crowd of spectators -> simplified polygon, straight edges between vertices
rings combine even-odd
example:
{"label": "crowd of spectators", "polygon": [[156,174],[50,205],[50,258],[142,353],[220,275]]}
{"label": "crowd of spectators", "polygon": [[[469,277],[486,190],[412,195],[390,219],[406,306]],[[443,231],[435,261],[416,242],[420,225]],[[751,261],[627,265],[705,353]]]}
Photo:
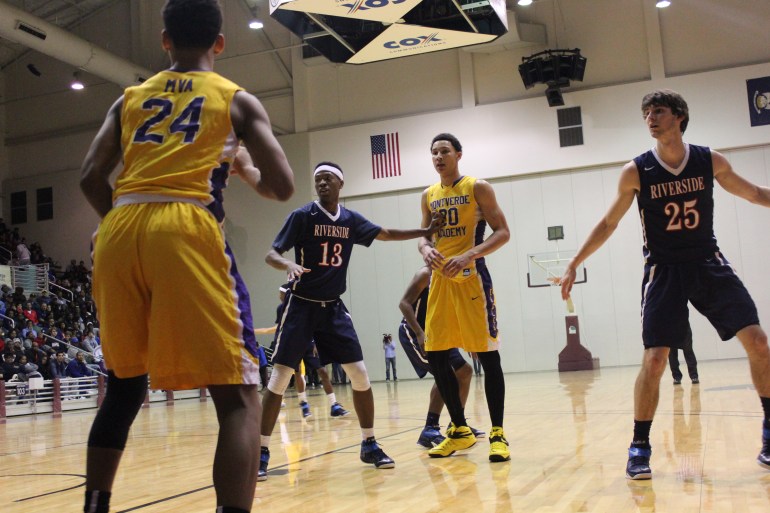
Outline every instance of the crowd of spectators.
{"label": "crowd of spectators", "polygon": [[[40,376],[46,379],[91,376],[97,371],[105,372],[101,354],[98,323],[91,294],[90,272],[83,262],[72,260],[63,272],[57,264],[44,254],[39,244],[33,243],[27,249],[26,242],[16,228],[9,230],[0,218],[0,245],[13,254],[9,261],[6,250],[2,252],[8,265],[49,264],[49,279],[58,285],[55,289],[43,290],[39,293],[27,292],[21,287],[11,288],[6,285],[0,286],[0,346],[2,379],[25,381],[34,376]],[[29,262],[21,263],[28,258]]]}

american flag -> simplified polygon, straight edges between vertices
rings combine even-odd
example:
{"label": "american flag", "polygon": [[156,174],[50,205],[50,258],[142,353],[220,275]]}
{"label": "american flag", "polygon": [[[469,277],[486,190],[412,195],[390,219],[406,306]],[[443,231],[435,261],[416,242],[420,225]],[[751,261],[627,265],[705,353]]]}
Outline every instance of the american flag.
{"label": "american flag", "polygon": [[398,132],[392,133],[370,136],[371,144],[372,168],[372,178],[377,179],[401,175],[399,143]]}

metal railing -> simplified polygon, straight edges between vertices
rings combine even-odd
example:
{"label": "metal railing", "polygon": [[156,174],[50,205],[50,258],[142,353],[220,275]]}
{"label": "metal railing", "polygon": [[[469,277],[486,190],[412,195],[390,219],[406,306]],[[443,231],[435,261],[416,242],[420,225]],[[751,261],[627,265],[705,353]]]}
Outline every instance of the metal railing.
{"label": "metal railing", "polygon": [[[7,382],[0,380],[0,419],[13,416],[50,413],[59,414],[67,411],[97,408],[103,399],[108,381],[102,376],[91,376],[91,377],[44,380],[40,378],[30,378],[29,381],[13,380]],[[144,404],[159,402],[171,402],[184,399],[198,399],[204,402],[208,396],[206,388],[178,391],[148,390]]]}

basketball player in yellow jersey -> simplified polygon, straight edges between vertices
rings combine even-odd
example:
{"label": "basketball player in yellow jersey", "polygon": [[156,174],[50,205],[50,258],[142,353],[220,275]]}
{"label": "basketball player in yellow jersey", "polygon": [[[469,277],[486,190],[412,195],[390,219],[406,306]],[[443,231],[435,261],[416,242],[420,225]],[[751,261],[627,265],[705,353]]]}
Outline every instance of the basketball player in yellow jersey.
{"label": "basketball player in yellow jersey", "polygon": [[[496,250],[508,241],[510,236],[505,216],[499,207],[492,186],[485,181],[461,175],[458,164],[462,156],[462,146],[454,135],[443,133],[434,137],[431,147],[433,164],[440,177],[440,181],[426,189],[422,196],[422,225],[427,227],[434,212],[441,212],[445,225],[431,238],[421,237],[418,246],[425,262],[433,270],[426,319],[426,353],[438,388],[450,414],[452,421],[444,441],[429,451],[430,457],[448,457],[456,451],[471,448],[477,441],[467,424],[459,393],[459,386],[450,363],[450,348],[460,348],[477,354],[485,372],[485,391],[492,424],[489,459],[494,462],[510,460],[510,452],[503,430],[505,386],[498,349],[496,313],[492,281],[483,257]],[[484,240],[484,233],[488,223],[493,233]]]}
{"label": "basketball player in yellow jersey", "polygon": [[[220,226],[224,218],[222,193],[232,170],[263,196],[286,201],[293,192],[293,175],[284,153],[272,133],[268,116],[258,100],[213,71],[214,57],[223,51],[222,12],[217,0],[168,0],[163,7],[162,45],[171,58],[171,67],[135,87],[129,87],[110,109],[82,165],[81,189],[102,220],[94,239],[93,290],[101,324],[104,355],[110,373],[106,396],[94,421],[88,441],[85,512],[108,512],[113,482],[133,422],[143,402],[151,373],[153,387],[166,389],[208,387],[216,408],[220,428],[213,469],[218,513],[245,513],[252,509],[258,468],[260,412],[258,363],[248,295]],[[122,158],[124,165],[113,190],[108,178]],[[239,151],[239,139],[247,149]]]}

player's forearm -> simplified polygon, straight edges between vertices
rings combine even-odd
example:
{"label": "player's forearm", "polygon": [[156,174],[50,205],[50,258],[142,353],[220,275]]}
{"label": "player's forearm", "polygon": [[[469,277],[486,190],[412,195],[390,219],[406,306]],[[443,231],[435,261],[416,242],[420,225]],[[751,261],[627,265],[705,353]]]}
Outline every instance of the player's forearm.
{"label": "player's forearm", "polygon": [[89,203],[102,219],[112,209],[112,195],[113,191],[112,187],[108,181],[100,176],[86,175],[81,179],[80,186],[83,193]]}
{"label": "player's forearm", "polygon": [[391,229],[383,228],[376,238],[379,240],[388,241],[399,241],[429,237],[431,233],[430,228],[409,229],[405,230],[397,229]]}
{"label": "player's forearm", "polygon": [[416,333],[422,330],[418,323],[411,304],[410,304],[403,301],[398,305],[408,326]]}
{"label": "player's forearm", "polygon": [[582,263],[592,254],[596,251],[607,241],[614,231],[617,226],[608,224],[603,218],[594,228],[576,254],[567,265],[568,269],[576,270],[578,266]]}
{"label": "player's forearm", "polygon": [[272,267],[279,270],[283,270],[288,271],[290,266],[293,262],[285,258],[279,253],[275,249],[271,249],[268,253],[265,258],[265,262]]}

